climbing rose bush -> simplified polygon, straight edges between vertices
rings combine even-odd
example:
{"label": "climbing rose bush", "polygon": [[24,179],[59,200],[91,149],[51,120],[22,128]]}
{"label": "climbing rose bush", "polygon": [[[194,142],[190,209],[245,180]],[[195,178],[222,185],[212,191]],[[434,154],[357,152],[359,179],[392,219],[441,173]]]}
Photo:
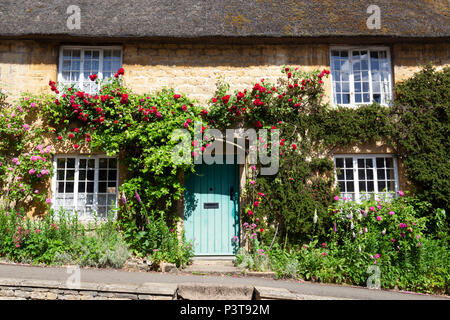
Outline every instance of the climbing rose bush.
{"label": "climbing rose bush", "polygon": [[34,203],[50,204],[51,200],[48,196],[48,179],[52,173],[51,157],[54,151],[52,145],[46,143],[43,137],[47,130],[44,124],[35,120],[40,114],[40,109],[31,97],[25,96],[17,102],[11,104],[6,102],[6,93],[4,90],[0,97],[0,191],[0,208],[4,209]]}

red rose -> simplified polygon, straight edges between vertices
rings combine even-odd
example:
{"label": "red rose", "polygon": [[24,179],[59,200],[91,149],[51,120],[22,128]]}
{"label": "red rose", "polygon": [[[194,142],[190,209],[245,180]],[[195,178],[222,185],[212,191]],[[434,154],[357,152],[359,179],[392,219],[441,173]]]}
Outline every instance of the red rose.
{"label": "red rose", "polygon": [[292,144],[292,147],[295,151],[297,149],[297,145],[296,144]]}
{"label": "red rose", "polygon": [[128,96],[127,94],[123,94],[120,101],[121,104],[127,104],[128,102]]}
{"label": "red rose", "polygon": [[70,139],[73,139],[74,138],[74,134],[72,133],[71,133],[68,135]]}
{"label": "red rose", "polygon": [[79,147],[79,145],[78,144],[74,144],[73,148],[74,146],[74,149],[78,149]]}
{"label": "red rose", "polygon": [[225,104],[227,104],[230,98],[230,97],[231,96],[227,95],[223,97],[222,98],[222,102]]}
{"label": "red rose", "polygon": [[97,74],[91,74],[93,75],[89,75],[89,77],[91,81],[95,81],[97,78]]}
{"label": "red rose", "polygon": [[62,140],[62,136],[58,136],[59,137],[57,138],[60,142]]}
{"label": "red rose", "polygon": [[289,71],[288,76],[288,78],[291,78],[292,75]]}
{"label": "red rose", "polygon": [[184,111],[188,110],[187,109],[186,105],[182,105],[182,110]]}
{"label": "red rose", "polygon": [[124,68],[120,68],[117,73],[119,75],[124,75]]}
{"label": "red rose", "polygon": [[217,102],[217,99],[216,98],[212,98],[212,102],[215,103]]}
{"label": "red rose", "polygon": [[264,228],[260,228],[260,229],[261,234],[264,230]]}
{"label": "red rose", "polygon": [[174,95],[173,96],[174,99],[178,99],[182,96],[180,94],[176,94]]}
{"label": "red rose", "polygon": [[79,128],[74,128],[73,131],[77,133],[79,133]]}

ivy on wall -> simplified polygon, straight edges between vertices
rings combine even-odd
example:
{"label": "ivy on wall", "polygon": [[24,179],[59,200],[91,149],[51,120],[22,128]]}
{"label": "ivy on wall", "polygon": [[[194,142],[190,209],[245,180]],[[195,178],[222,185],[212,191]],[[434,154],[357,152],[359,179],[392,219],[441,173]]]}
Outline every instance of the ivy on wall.
{"label": "ivy on wall", "polygon": [[[278,242],[297,243],[314,235],[324,236],[331,227],[328,210],[335,193],[333,163],[328,157],[338,148],[382,140],[393,146],[404,159],[409,178],[425,198],[436,207],[448,208],[449,189],[448,134],[449,68],[438,72],[428,67],[410,79],[396,86],[397,96],[394,107],[386,107],[378,104],[364,105],[356,108],[348,107],[333,108],[322,102],[323,90],[322,78],[327,76],[328,70],[305,73],[291,67],[284,67],[282,71],[285,75],[275,86],[262,80],[251,89],[237,90],[231,95],[228,85],[221,83],[212,102],[208,121],[222,128],[238,124],[245,127],[279,129],[281,133],[280,169],[276,176],[257,176],[257,169],[252,171],[248,179],[249,204],[244,211],[248,226],[247,231],[252,238],[259,232],[261,238],[271,242],[275,234]],[[432,214],[433,210],[425,210],[423,214]]]}

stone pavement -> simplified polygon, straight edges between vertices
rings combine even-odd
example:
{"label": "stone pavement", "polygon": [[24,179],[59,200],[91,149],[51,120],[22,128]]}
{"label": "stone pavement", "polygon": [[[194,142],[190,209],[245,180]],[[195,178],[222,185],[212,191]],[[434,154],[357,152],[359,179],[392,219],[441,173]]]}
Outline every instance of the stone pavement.
{"label": "stone pavement", "polygon": [[[249,288],[254,288],[254,294],[262,296],[258,298],[281,299],[295,299],[306,300],[339,299],[388,300],[434,300],[439,299],[450,300],[448,296],[439,296],[383,290],[370,290],[366,288],[336,285],[329,285],[291,280],[277,280],[269,278],[237,275],[195,275],[185,272],[176,274],[152,272],[129,272],[120,270],[81,268],[80,273],[80,281],[87,287],[97,286],[103,288],[110,288],[119,292],[118,287],[134,287],[135,293],[142,292],[142,287],[175,288],[184,292],[182,298],[193,299],[221,298],[226,299],[236,299],[240,296],[233,297],[231,292],[239,292],[248,297]],[[35,281],[42,283],[46,281],[52,283],[56,290],[57,283],[64,286],[70,275],[65,267],[39,267],[14,264],[0,264],[0,285],[10,286],[21,285],[30,281]],[[211,294],[216,292],[218,296]]]}

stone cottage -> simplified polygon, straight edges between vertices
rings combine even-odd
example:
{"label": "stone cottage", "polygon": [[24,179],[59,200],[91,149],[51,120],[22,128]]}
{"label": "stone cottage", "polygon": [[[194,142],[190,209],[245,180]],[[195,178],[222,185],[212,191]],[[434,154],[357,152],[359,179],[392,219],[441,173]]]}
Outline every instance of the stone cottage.
{"label": "stone cottage", "polygon": [[[97,1],[63,0],[54,2],[30,0],[4,1],[0,2],[0,84],[14,99],[26,90],[35,93],[48,92],[48,80],[56,80],[65,84],[74,84],[91,93],[99,89],[89,80],[88,75],[95,73],[104,78],[113,74],[121,67],[125,68],[124,83],[135,92],[142,93],[170,87],[202,102],[211,98],[215,90],[214,84],[219,75],[235,89],[250,87],[262,77],[275,82],[283,65],[297,66],[306,70],[329,68],[332,76],[325,80],[326,96],[332,105],[354,106],[374,102],[388,104],[393,98],[393,85],[411,76],[422,65],[430,62],[439,67],[450,65],[450,27],[448,0],[305,1],[246,0],[206,1],[188,0],[174,1],[138,0],[134,1],[102,0]],[[117,203],[119,185],[125,170],[119,166],[117,159],[98,154],[92,155],[88,149],[75,150],[57,144],[54,165],[57,170],[51,185],[55,208],[76,209],[83,217],[88,217],[95,211],[102,215]],[[369,145],[356,145],[334,153],[335,166],[341,168],[337,181],[343,194],[356,199],[362,191],[377,193],[408,188],[401,162],[387,145],[379,142]],[[209,225],[203,221],[212,210],[220,219],[219,230],[227,230],[228,234],[209,233],[200,241],[207,243],[223,240],[214,237],[230,238],[236,231],[235,220],[239,219],[236,200],[225,197],[195,211],[197,233]],[[237,193],[246,173],[243,167],[223,168],[216,166],[206,170],[205,174],[213,177],[214,186],[205,185],[205,189],[216,190],[220,183],[236,184]],[[204,255],[232,255],[230,244],[211,249],[200,244],[196,253]],[[187,236],[193,238],[193,229],[188,229]]]}

